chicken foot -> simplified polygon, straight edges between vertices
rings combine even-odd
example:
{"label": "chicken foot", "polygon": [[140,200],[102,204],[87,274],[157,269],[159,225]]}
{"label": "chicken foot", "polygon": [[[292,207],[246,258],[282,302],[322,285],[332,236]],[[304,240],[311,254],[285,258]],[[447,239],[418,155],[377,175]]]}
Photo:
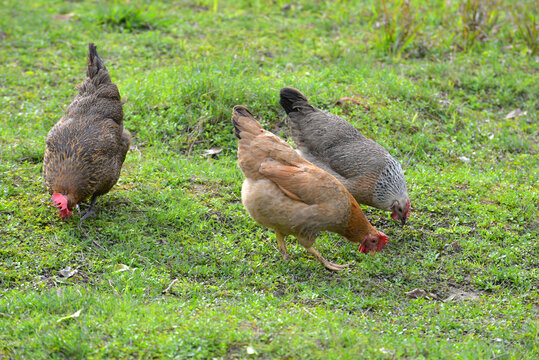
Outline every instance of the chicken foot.
{"label": "chicken foot", "polygon": [[311,246],[312,247],[306,247],[306,250],[310,253],[319,261],[329,270],[334,271],[340,271],[352,265],[350,264],[341,265],[332,263],[327,260]]}
{"label": "chicken foot", "polygon": [[282,234],[276,231],[275,234],[276,234],[276,238],[279,244],[280,251],[282,255],[284,260],[286,261],[290,260],[290,256],[288,253],[285,242],[284,241],[285,236]]}
{"label": "chicken foot", "polygon": [[80,224],[82,224],[87,218],[95,216],[96,213],[95,208],[95,204],[97,199],[97,195],[93,195],[91,199],[91,202],[89,207],[86,211],[82,216],[80,220]]}

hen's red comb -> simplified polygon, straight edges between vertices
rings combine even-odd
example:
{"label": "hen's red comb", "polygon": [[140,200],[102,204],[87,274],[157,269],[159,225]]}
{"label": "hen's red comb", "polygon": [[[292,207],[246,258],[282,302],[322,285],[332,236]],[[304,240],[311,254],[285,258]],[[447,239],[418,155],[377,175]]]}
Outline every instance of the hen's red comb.
{"label": "hen's red comb", "polygon": [[72,212],[68,209],[68,200],[66,196],[62,194],[58,193],[54,193],[51,197],[51,201],[53,202],[54,206],[58,208],[59,210],[59,215],[61,218],[65,218],[71,216]]}

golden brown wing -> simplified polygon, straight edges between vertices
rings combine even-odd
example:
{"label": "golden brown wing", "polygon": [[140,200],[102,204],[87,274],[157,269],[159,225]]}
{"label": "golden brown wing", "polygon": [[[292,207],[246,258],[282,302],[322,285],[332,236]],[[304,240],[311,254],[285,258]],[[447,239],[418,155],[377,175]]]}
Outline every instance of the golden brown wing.
{"label": "golden brown wing", "polygon": [[298,166],[286,165],[274,160],[267,160],[261,164],[259,172],[267,178],[277,184],[282,191],[288,196],[294,200],[301,201],[309,205],[322,203],[332,199],[334,200],[339,197],[346,196],[346,190],[336,179],[324,171],[308,163]]}

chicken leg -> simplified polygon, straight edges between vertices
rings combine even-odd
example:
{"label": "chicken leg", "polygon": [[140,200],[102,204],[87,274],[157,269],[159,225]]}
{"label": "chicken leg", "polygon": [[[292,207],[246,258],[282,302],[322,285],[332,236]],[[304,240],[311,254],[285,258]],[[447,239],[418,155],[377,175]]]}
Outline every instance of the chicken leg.
{"label": "chicken leg", "polygon": [[306,247],[306,250],[310,253],[319,261],[329,270],[334,271],[339,271],[344,269],[350,266],[351,264],[340,265],[332,263],[327,260],[311,246],[312,247]]}
{"label": "chicken leg", "polygon": [[276,238],[279,244],[280,251],[282,255],[284,260],[286,261],[290,260],[290,257],[287,250],[286,245],[284,241],[285,236],[279,232],[276,231],[275,234],[276,234]]}
{"label": "chicken leg", "polygon": [[94,207],[97,199],[97,195],[93,195],[91,199],[91,202],[89,207],[83,215],[80,220],[80,224],[82,224],[87,218],[95,216],[96,212]]}

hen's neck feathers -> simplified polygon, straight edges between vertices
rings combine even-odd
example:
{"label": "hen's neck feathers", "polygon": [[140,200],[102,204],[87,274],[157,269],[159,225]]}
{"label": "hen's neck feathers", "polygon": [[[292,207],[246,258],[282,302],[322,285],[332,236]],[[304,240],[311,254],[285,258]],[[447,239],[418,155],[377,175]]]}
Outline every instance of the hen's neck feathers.
{"label": "hen's neck feathers", "polygon": [[401,166],[394,158],[389,155],[388,157],[386,166],[380,175],[373,192],[373,202],[378,207],[389,210],[395,200],[401,201],[408,198],[405,179]]}
{"label": "hen's neck feathers", "polygon": [[377,230],[373,227],[365,216],[363,212],[359,206],[356,200],[349,194],[350,202],[350,215],[347,222],[345,227],[340,234],[346,237],[349,241],[354,242],[360,242],[369,234],[374,235],[378,234]]}

